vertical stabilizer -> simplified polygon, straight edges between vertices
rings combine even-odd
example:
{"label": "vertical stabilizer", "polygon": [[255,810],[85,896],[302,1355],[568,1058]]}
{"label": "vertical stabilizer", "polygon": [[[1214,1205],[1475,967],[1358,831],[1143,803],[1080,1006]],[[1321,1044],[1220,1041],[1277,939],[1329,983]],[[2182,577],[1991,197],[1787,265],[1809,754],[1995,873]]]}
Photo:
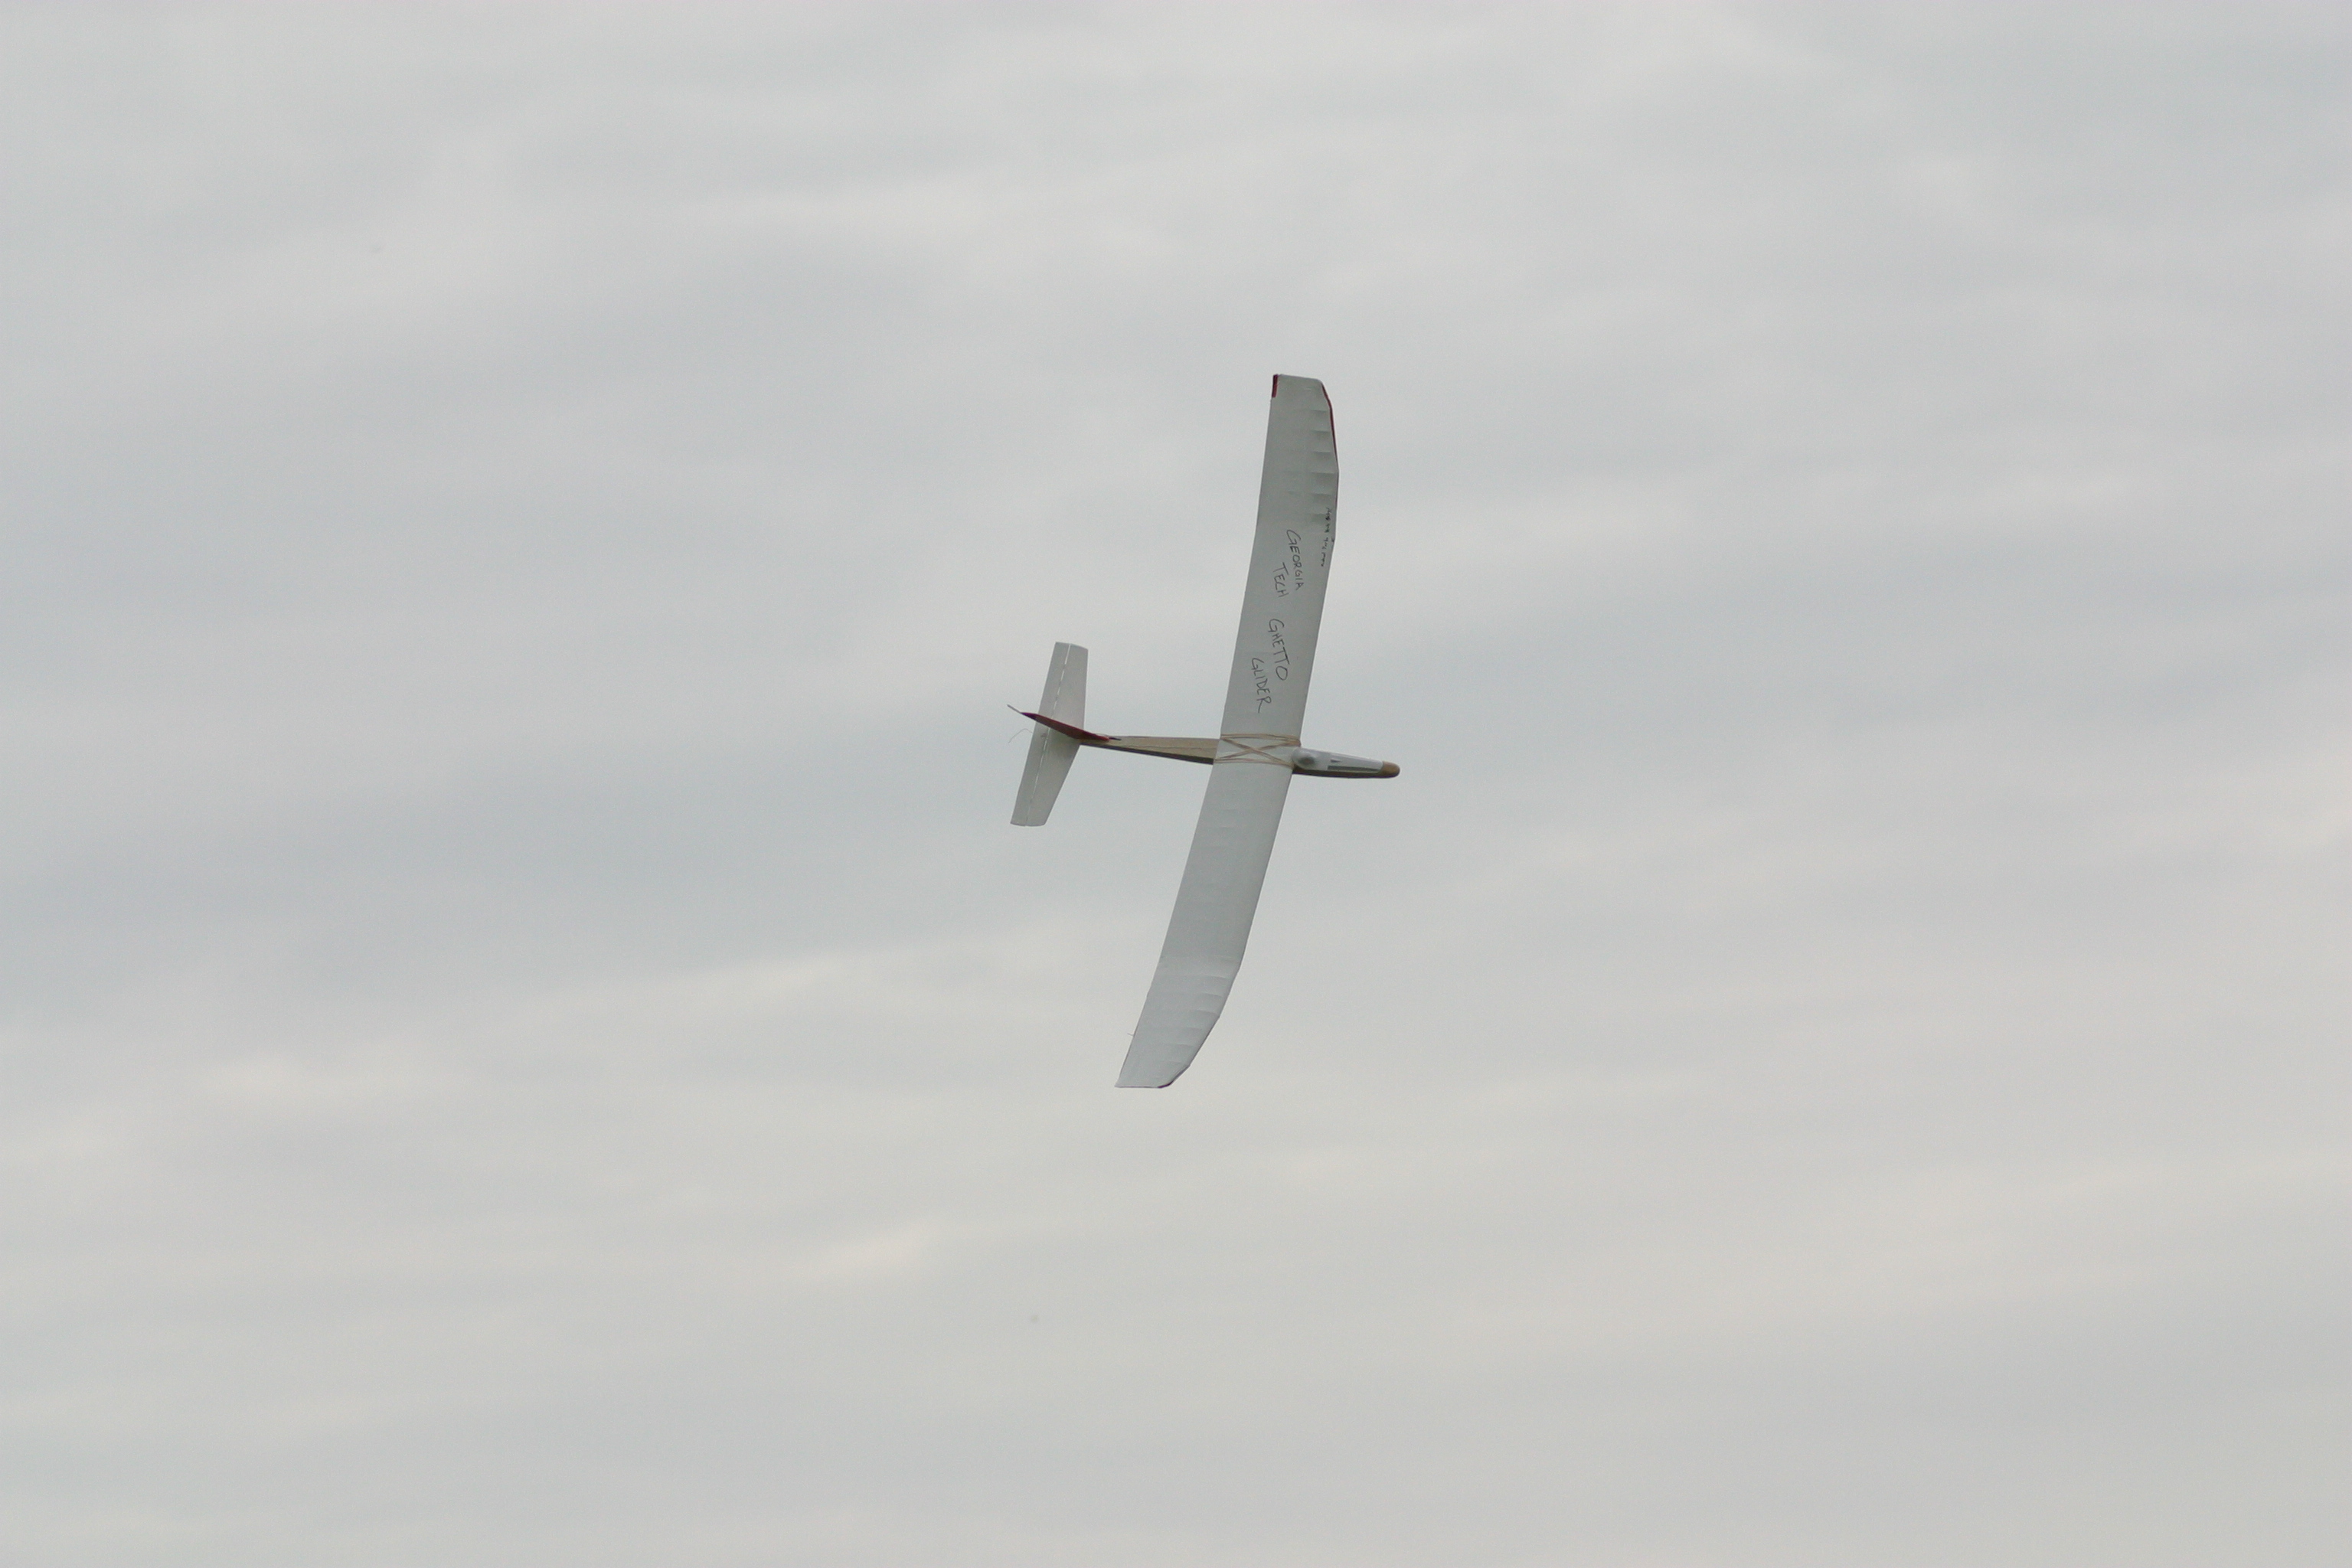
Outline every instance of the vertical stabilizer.
{"label": "vertical stabilizer", "polygon": [[[1078,742],[1043,724],[1033,724],[1032,741],[1011,821],[1014,826],[1042,826],[1047,819],[1079,747]],[[1055,643],[1037,713],[1076,727],[1083,727],[1087,650],[1076,645]]]}

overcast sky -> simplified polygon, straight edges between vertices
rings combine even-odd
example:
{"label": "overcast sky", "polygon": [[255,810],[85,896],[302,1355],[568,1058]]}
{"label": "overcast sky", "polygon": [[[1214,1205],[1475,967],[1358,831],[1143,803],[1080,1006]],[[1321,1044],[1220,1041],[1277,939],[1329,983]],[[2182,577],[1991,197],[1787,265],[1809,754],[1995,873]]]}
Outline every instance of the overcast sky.
{"label": "overcast sky", "polygon": [[[2352,1559],[2347,1505],[2347,13],[2338,6],[1714,6],[206,7],[21,5],[0,14],[0,1558],[41,1568],[2308,1568]],[[1340,437],[1339,539],[1307,740],[1402,764],[1396,782],[1296,786],[1241,983],[1194,1069],[1167,1093],[1114,1092],[1206,775],[1141,757],[1083,756],[1047,828],[1006,826],[1050,645],[1087,644],[1097,728],[1209,734],[1222,703],[1274,371],[1324,379]]]}

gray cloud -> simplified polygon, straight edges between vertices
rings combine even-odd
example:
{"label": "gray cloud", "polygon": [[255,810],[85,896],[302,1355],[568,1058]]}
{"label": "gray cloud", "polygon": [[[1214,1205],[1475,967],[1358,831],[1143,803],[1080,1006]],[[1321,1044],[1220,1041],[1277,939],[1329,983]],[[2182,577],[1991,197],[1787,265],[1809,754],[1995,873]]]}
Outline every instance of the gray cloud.
{"label": "gray cloud", "polygon": [[[5,26],[5,674],[4,1501],[10,1555],[56,1563],[866,1563],[2308,1564],[2344,1553],[2343,902],[2344,26],[2326,7],[16,9]],[[1199,1067],[1167,1095],[1111,1093],[1198,801],[1198,772],[1089,755],[1045,831],[1006,829],[1025,701],[1057,637],[1093,647],[1096,714],[1132,731],[1199,733],[1220,697],[1272,370],[1324,377],[1339,411],[1344,529],[1312,720],[1322,743],[1402,761],[1395,784],[1297,790],[1247,970]]]}

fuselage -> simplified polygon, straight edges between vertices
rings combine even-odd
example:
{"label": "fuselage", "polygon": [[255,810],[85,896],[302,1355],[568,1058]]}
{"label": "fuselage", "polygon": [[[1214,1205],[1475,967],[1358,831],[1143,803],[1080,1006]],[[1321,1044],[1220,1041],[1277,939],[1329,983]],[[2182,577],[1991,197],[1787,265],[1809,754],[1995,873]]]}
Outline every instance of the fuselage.
{"label": "fuselage", "polygon": [[1302,747],[1292,737],[1256,735],[1208,738],[1108,735],[1033,712],[1015,710],[1085,746],[1203,763],[1244,760],[1287,764],[1295,773],[1324,778],[1393,778],[1402,771],[1394,763]]}

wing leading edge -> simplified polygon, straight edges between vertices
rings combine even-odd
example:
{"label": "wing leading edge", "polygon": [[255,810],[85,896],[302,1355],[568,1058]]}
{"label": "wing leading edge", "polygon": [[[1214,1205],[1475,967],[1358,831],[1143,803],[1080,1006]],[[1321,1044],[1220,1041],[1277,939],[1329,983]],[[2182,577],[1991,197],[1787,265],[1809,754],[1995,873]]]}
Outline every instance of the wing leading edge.
{"label": "wing leading edge", "polygon": [[1277,375],[1274,386],[1255,537],[1216,758],[1155,976],[1118,1081],[1120,1087],[1167,1087],[1188,1068],[1222,1013],[1244,952],[1297,752],[1336,527],[1337,460],[1330,406],[1320,381]]}

